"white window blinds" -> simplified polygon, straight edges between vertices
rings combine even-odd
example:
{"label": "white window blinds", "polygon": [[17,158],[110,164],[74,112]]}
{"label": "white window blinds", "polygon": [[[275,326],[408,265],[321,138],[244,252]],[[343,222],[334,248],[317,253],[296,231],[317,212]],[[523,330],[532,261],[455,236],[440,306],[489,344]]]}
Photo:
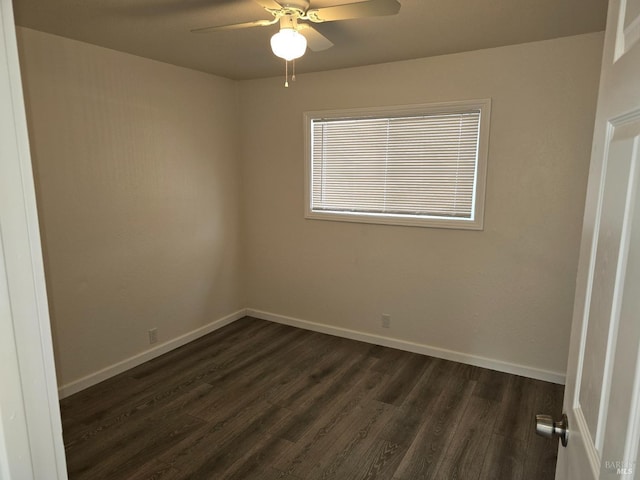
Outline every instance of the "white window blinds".
{"label": "white window blinds", "polygon": [[311,112],[305,112],[305,217],[311,219],[461,229],[482,230],[491,99],[481,99],[445,103]]}
{"label": "white window blinds", "polygon": [[312,120],[312,211],[352,212],[462,218],[472,219],[473,215],[474,195],[477,167],[480,120],[480,110],[458,113],[434,114],[415,116],[375,118],[319,119]]}

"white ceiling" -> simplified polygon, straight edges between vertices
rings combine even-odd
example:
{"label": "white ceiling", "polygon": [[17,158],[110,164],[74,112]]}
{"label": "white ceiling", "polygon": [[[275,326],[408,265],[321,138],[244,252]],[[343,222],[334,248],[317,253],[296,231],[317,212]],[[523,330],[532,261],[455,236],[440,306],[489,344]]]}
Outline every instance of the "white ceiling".
{"label": "white ceiling", "polygon": [[[283,61],[272,54],[269,45],[270,36],[278,30],[278,25],[203,34],[189,33],[192,28],[273,18],[252,0],[14,0],[16,24],[137,55],[234,79],[246,79],[283,75]],[[604,30],[606,16],[607,0],[399,0],[402,5],[399,15],[350,20],[315,25],[317,29],[334,43],[334,47],[321,52],[308,52],[295,63],[298,72],[311,72],[453,53],[554,38]],[[358,0],[310,0],[313,8],[353,2]]]}

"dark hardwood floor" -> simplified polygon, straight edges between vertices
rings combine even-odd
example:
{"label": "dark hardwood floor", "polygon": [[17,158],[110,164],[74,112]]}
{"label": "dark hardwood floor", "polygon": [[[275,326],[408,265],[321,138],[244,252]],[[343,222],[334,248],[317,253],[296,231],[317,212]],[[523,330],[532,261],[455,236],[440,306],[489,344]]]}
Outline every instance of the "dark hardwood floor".
{"label": "dark hardwood floor", "polygon": [[557,443],[535,436],[533,425],[534,413],[560,415],[563,389],[558,385],[252,319],[245,318],[196,341],[61,401],[65,445],[70,479],[146,479],[311,480],[322,479],[352,480],[369,479],[406,480],[429,479],[543,480],[554,478]]}

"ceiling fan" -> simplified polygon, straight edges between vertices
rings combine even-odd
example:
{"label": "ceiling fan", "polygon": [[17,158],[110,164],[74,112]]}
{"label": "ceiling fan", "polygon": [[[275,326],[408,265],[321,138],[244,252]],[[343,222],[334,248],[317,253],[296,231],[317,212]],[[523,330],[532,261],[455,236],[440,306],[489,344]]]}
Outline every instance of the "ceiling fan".
{"label": "ceiling fan", "polygon": [[[279,22],[280,30],[271,37],[271,47],[274,54],[285,60],[288,69],[288,62],[301,57],[306,51],[307,45],[311,51],[321,51],[332,47],[333,43],[313,27],[310,23],[318,23],[377,16],[395,15],[399,12],[401,5],[397,0],[369,0],[318,8],[311,8],[309,0],[253,0],[273,16],[271,20],[258,20],[234,24],[204,27],[190,30],[194,33],[205,33],[254,27],[269,26]],[[296,80],[294,74],[291,80]],[[285,80],[286,87],[289,81]],[[288,79],[288,71],[285,77]]]}

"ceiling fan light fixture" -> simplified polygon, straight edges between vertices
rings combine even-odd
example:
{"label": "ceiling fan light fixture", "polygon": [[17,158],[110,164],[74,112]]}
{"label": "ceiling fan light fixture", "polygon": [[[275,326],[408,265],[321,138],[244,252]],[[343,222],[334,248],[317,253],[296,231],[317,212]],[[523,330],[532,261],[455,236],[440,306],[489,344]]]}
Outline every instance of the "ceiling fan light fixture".
{"label": "ceiling fan light fixture", "polygon": [[289,61],[302,57],[306,51],[307,45],[307,39],[295,29],[288,28],[284,28],[271,37],[271,47],[274,54],[279,57]]}

